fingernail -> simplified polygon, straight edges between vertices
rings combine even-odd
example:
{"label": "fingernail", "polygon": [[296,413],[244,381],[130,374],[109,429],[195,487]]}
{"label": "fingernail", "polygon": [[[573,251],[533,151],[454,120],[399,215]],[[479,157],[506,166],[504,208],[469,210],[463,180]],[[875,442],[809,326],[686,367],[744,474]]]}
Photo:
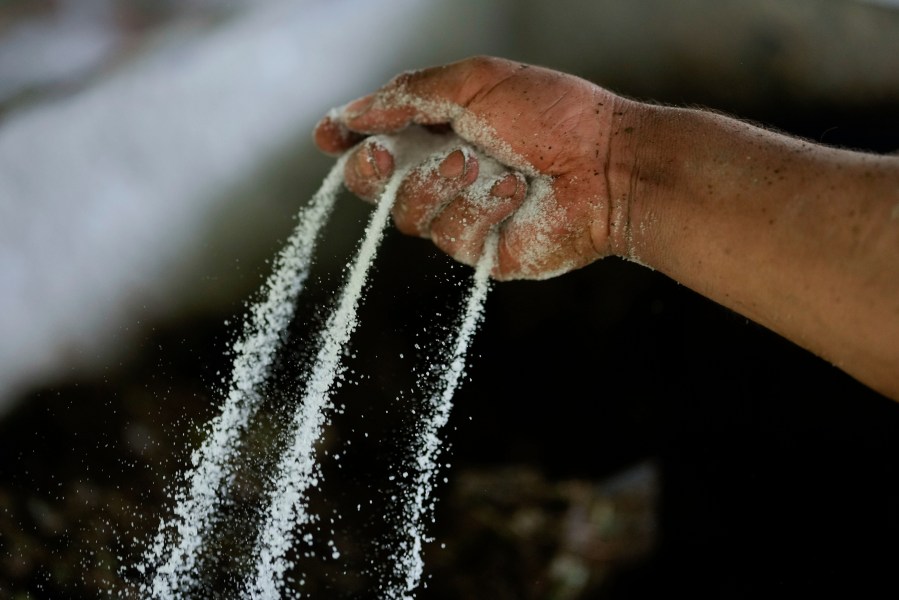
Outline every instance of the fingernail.
{"label": "fingernail", "polygon": [[371,108],[375,101],[375,94],[370,94],[370,95],[363,97],[352,102],[345,107],[343,112],[346,119],[352,120],[361,116]]}
{"label": "fingernail", "polygon": [[513,197],[517,192],[521,183],[518,177],[514,175],[507,175],[494,184],[490,192],[492,196],[499,198],[506,198]]}
{"label": "fingernail", "polygon": [[465,170],[466,157],[462,150],[455,150],[444,159],[440,164],[438,168],[438,173],[445,178],[455,178],[464,174]]}
{"label": "fingernail", "polygon": [[379,177],[384,177],[390,174],[393,168],[393,158],[387,149],[379,145],[369,146],[368,149],[370,160]]}
{"label": "fingernail", "polygon": [[353,166],[357,177],[364,179],[377,178],[379,174],[373,156],[371,146],[365,146],[362,153],[359,154],[357,159],[353,160]]}

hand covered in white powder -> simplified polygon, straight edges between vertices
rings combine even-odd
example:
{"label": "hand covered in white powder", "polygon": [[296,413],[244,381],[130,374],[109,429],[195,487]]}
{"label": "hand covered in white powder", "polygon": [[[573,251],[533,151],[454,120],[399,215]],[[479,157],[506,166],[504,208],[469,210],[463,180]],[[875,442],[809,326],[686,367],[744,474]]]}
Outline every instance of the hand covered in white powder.
{"label": "hand covered in white powder", "polygon": [[438,247],[465,264],[475,265],[482,252],[485,238],[494,225],[501,223],[519,207],[525,198],[527,184],[524,175],[509,170],[496,161],[479,153],[451,132],[434,133],[413,125],[397,134],[371,136],[350,156],[345,169],[345,180],[349,189],[365,200],[375,201],[396,169],[406,167],[405,175],[399,186],[392,212],[395,224],[401,232],[431,239]]}
{"label": "hand covered in white powder", "polygon": [[[372,134],[402,134],[410,125],[423,125],[433,130],[450,129],[466,142],[508,167],[508,171],[479,176],[479,162],[474,153],[452,148],[409,173],[399,189],[393,218],[402,232],[431,238],[439,247],[460,261],[473,265],[481,253],[487,233],[496,225],[500,234],[495,279],[546,278],[572,270],[615,252],[626,245],[623,220],[616,213],[609,181],[610,149],[616,117],[626,110],[628,102],[583,79],[557,72],[500,59],[479,57],[448,65],[400,75],[376,92],[331,112],[315,127],[316,144],[326,153],[339,154]],[[358,147],[347,163],[345,177],[348,188],[364,199],[373,200],[393,173],[396,160],[387,145],[374,136]]]}

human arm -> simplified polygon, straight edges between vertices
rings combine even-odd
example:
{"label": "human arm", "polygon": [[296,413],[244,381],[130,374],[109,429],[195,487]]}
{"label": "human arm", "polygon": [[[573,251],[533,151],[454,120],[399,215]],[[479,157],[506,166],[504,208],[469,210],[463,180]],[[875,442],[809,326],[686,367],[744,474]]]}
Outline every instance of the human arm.
{"label": "human arm", "polygon": [[[606,255],[618,255],[643,263],[768,327],[825,358],[882,393],[899,398],[899,159],[826,148],[784,136],[709,112],[659,107],[627,100],[583,80],[551,71],[496,59],[479,58],[403,76],[324,121],[316,130],[316,141],[325,151],[340,152],[367,134],[398,132],[409,124],[450,124],[458,134],[509,166],[527,174],[531,192],[526,199],[519,187],[501,210],[480,209],[465,200],[465,189],[476,177],[476,165],[466,165],[462,177],[452,186],[427,186],[425,180],[401,190],[394,216],[401,231],[433,238],[440,247],[466,263],[476,257],[489,226],[499,225],[500,245],[495,278],[541,278],[582,266]],[[351,189],[370,199],[392,170],[392,158],[382,150],[363,146],[349,162],[346,180]],[[479,222],[477,236],[448,235],[463,223]],[[535,197],[544,210],[533,210]],[[427,212],[429,219],[409,219]]]}
{"label": "human arm", "polygon": [[644,105],[621,157],[634,156],[637,166],[625,199],[631,218],[628,253],[696,291],[773,330],[826,359],[887,396],[899,400],[899,158],[829,148],[764,130],[711,112]]}

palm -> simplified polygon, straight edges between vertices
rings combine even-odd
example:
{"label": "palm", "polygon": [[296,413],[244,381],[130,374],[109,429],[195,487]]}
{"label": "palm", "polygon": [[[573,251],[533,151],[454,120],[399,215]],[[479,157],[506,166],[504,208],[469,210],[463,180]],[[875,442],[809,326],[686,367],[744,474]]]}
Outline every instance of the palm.
{"label": "palm", "polygon": [[[541,277],[576,268],[608,253],[609,190],[606,177],[610,131],[616,98],[595,85],[575,77],[539,68],[514,65],[503,61],[500,65],[483,68],[469,80],[470,95],[463,104],[479,120],[490,125],[498,137],[540,174],[549,177],[553,197],[540,199],[543,204],[539,219],[529,218],[530,212],[513,216],[514,227],[507,227],[505,259],[511,270],[541,271]],[[548,241],[544,248],[534,248],[537,239]],[[523,257],[529,257],[534,264],[530,267],[521,263]]]}

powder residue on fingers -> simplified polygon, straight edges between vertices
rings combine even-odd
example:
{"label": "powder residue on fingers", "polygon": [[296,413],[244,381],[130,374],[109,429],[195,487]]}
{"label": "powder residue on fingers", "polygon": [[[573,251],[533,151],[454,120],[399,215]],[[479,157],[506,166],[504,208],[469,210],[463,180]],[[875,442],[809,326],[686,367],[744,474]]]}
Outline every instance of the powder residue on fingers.
{"label": "powder residue on fingers", "polygon": [[[520,268],[513,278],[546,279],[559,275],[579,266],[576,257],[566,260],[559,260],[558,251],[567,238],[574,238],[577,234],[568,231],[566,211],[555,199],[552,186],[553,178],[539,171],[498,134],[489,122],[461,105],[443,99],[424,99],[401,86],[376,94],[373,107],[377,109],[412,107],[419,115],[418,120],[422,121],[421,115],[427,115],[427,123],[448,123],[462,140],[473,145],[481,165],[482,172],[468,194],[468,198],[479,203],[491,201],[489,191],[500,176],[511,168],[527,176],[528,193],[522,206],[510,219],[510,225],[529,232],[527,243],[515,245]],[[417,128],[407,128],[400,137],[406,132]]]}
{"label": "powder residue on fingers", "polygon": [[518,185],[528,188],[525,176],[510,169],[493,158],[473,148],[467,150],[477,158],[479,166],[478,178],[459,194],[455,201],[462,203],[452,215],[453,222],[449,236],[443,235],[444,242],[448,242],[455,249],[452,253],[454,258],[471,266],[476,265],[483,251],[485,235],[499,217],[497,211],[502,211],[512,200],[508,197],[497,197],[493,192],[495,186],[507,177],[511,175],[519,179]]}
{"label": "powder residue on fingers", "polygon": [[[420,116],[427,115],[426,124],[442,123],[451,125],[457,135],[484,153],[509,166],[531,177],[539,176],[540,172],[527,160],[513,149],[486,120],[460,105],[443,99],[425,99],[407,91],[404,87],[400,87],[380,92],[375,97],[373,108],[383,110],[410,106],[419,116],[416,122],[425,121]],[[345,123],[348,119],[347,105],[336,110],[341,121]]]}
{"label": "powder residue on fingers", "polygon": [[520,236],[526,231],[527,238],[526,243],[518,244],[515,258],[519,263],[519,270],[513,277],[539,280],[548,279],[565,273],[579,266],[574,256],[566,260],[559,260],[559,250],[565,243],[566,239],[573,239],[577,233],[570,230],[569,219],[564,207],[556,201],[550,176],[541,176],[532,179],[529,183],[528,193],[520,208],[511,216],[507,224],[507,230],[516,230]]}
{"label": "powder residue on fingers", "polygon": [[403,136],[378,136],[374,142],[381,144],[392,153],[397,167],[379,199],[349,272],[339,300],[320,336],[318,351],[306,377],[306,388],[294,416],[291,439],[277,467],[263,524],[257,540],[255,573],[247,591],[254,600],[280,598],[284,591],[285,575],[293,565],[287,554],[295,542],[296,530],[311,521],[307,509],[307,490],[318,484],[322,476],[315,459],[315,445],[329,419],[335,383],[346,370],[342,360],[352,334],[358,325],[357,311],[372,265],[400,185],[411,167],[430,154],[444,149],[449,140],[413,129]]}

